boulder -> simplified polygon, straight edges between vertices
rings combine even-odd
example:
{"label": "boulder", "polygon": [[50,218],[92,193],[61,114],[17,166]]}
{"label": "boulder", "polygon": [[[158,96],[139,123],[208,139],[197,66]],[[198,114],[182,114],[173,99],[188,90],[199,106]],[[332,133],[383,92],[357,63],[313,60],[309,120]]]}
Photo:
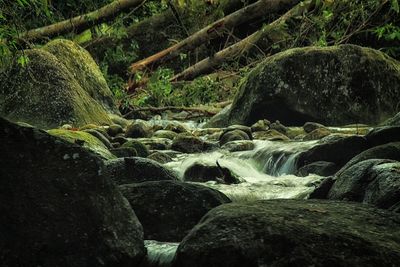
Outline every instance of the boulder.
{"label": "boulder", "polygon": [[320,161],[325,161],[332,162],[336,164],[340,167],[342,166],[351,159],[355,156],[368,148],[366,139],[364,137],[356,136],[344,137],[336,136],[328,137],[321,139],[317,145],[299,154],[297,160],[297,168],[300,168],[313,162]]}
{"label": "boulder", "polygon": [[108,149],[112,148],[112,145],[110,141],[101,131],[94,129],[86,129],[88,130],[84,130],[84,132],[88,133],[95,137],[103,143],[107,148]]}
{"label": "boulder", "polygon": [[220,146],[222,146],[227,143],[230,142],[238,140],[250,140],[250,139],[249,135],[245,132],[241,130],[237,129],[231,129],[233,130],[225,131],[220,135],[219,142]]}
{"label": "boulder", "polygon": [[213,145],[200,139],[199,137],[192,136],[188,135],[180,134],[173,140],[171,147],[171,149],[181,152],[186,153],[199,153],[213,148]]}
{"label": "boulder", "polygon": [[383,123],[384,126],[400,126],[400,112],[398,113],[394,116],[391,118],[390,118]]}
{"label": "boulder", "polygon": [[368,159],[388,159],[393,160],[400,161],[400,142],[392,142],[394,143],[390,143],[374,147],[366,150],[360,153],[355,156],[350,160],[338,171],[337,175],[338,175],[343,172],[350,167],[362,161],[364,161]]}
{"label": "boulder", "polygon": [[[278,120],[287,125],[302,125],[306,122],[313,121],[328,125],[343,125],[357,122],[369,124],[377,124],[398,112],[397,105],[400,101],[400,66],[398,62],[380,51],[353,45],[342,45],[329,47],[310,47],[290,49],[267,58],[249,73],[242,84],[232,104],[231,108],[218,126],[224,126],[234,124],[250,125],[261,119]],[[206,126],[211,127],[218,125],[210,123]]]}
{"label": "boulder", "polygon": [[105,164],[104,176],[112,180],[119,185],[124,184],[137,183],[147,181],[172,180],[179,180],[175,173],[153,160],[137,157],[130,157],[128,158],[121,158],[107,161]]}
{"label": "boulder", "polygon": [[400,162],[383,159],[369,159],[355,164],[348,168],[337,176],[336,180],[328,194],[328,199],[341,200],[346,200],[360,202],[374,205],[380,208],[389,209],[400,201]]}
{"label": "boulder", "polygon": [[159,130],[154,133],[153,137],[162,138],[166,138],[172,140],[177,136],[177,133],[173,131],[167,130]]}
{"label": "boulder", "polygon": [[74,77],[85,91],[94,99],[99,103],[109,112],[118,115],[119,113],[117,106],[115,104],[112,92],[109,88],[105,79],[100,69],[88,51],[87,51],[72,41],[63,39],[55,39],[45,45],[43,49],[54,55],[70,70]]}
{"label": "boulder", "polygon": [[128,140],[128,141],[123,144],[122,144],[121,148],[133,148],[136,150],[137,154],[137,156],[146,158],[149,154],[149,151],[147,147],[139,141],[135,140]]}
{"label": "boulder", "polygon": [[112,182],[99,175],[104,167],[101,159],[91,152],[81,147],[37,129],[24,127],[11,123],[0,118],[0,211],[1,215],[0,226],[0,257],[2,266],[89,267],[137,266],[145,253],[142,227],[126,200]]}
{"label": "boulder", "polygon": [[400,215],[357,203],[314,200],[265,200],[243,203],[234,203],[221,205],[208,212],[181,242],[178,248],[174,267],[197,267],[209,266],[228,267],[290,266],[396,266],[400,260]]}
{"label": "boulder", "polygon": [[110,148],[110,152],[115,156],[118,158],[134,157],[138,156],[138,154],[135,148],[129,147],[119,147],[111,149]]}
{"label": "boulder", "polygon": [[335,174],[339,169],[339,168],[336,164],[332,162],[322,161],[317,161],[312,163],[311,163],[302,167],[296,171],[295,175],[304,177],[307,176],[312,173],[315,174],[322,176],[329,176]]}
{"label": "boulder", "polygon": [[[15,61],[8,71],[0,73],[0,81],[2,85],[0,89],[0,115],[16,121],[23,121],[42,128],[55,128],[64,124],[71,124],[76,127],[92,123],[97,125],[112,124],[107,113],[111,110],[115,111],[115,107],[111,101],[111,93],[101,74],[91,58],[78,47],[74,45],[74,47],[66,47],[64,53],[74,55],[84,53],[84,57],[76,60],[81,62],[77,65],[65,58],[59,57],[43,49],[34,49],[24,50],[24,54],[30,59],[26,67],[22,67]],[[90,73],[86,80],[79,73],[82,67]],[[92,91],[102,91],[104,98]],[[94,72],[97,76],[91,76]]]}
{"label": "boulder", "polygon": [[126,137],[132,138],[136,138],[147,137],[151,136],[152,132],[150,125],[145,121],[139,120],[137,120],[128,125],[125,134]]}
{"label": "boulder", "polygon": [[325,128],[318,128],[306,134],[303,138],[304,141],[317,140],[318,140],[331,134],[330,130],[329,130]]}
{"label": "boulder", "polygon": [[114,124],[110,125],[107,129],[107,133],[111,136],[114,137],[119,134],[124,132],[124,130],[122,126],[118,124]]}
{"label": "boulder", "polygon": [[309,133],[317,129],[323,128],[327,128],[323,125],[315,122],[306,122],[303,126],[304,131],[307,133]]}
{"label": "boulder", "polygon": [[204,214],[213,208],[219,205],[230,202],[230,201],[225,195],[218,191],[204,186],[175,181],[155,181],[151,182],[145,182],[137,184],[130,184],[119,186],[119,188],[123,194],[128,200],[143,226],[144,230],[145,239],[151,239],[161,241],[179,242],[198,222]]}
{"label": "boulder", "polygon": [[289,137],[277,131],[278,130],[270,129],[272,130],[262,131],[258,131],[253,133],[253,138],[257,140],[279,141],[288,141],[290,140]]}
{"label": "boulder", "polygon": [[368,142],[371,147],[380,145],[392,142],[400,142],[400,125],[398,126],[388,126],[375,128],[370,131],[366,136]]}
{"label": "boulder", "polygon": [[89,133],[81,131],[77,131],[58,129],[53,129],[46,131],[51,135],[56,136],[69,142],[77,144],[81,146],[85,149],[91,150],[93,152],[104,159],[111,159],[116,158],[108,149],[103,143],[103,142],[96,137]]}
{"label": "boulder", "polygon": [[278,120],[274,121],[276,122],[271,123],[269,127],[271,130],[275,130],[285,135],[286,135],[288,130],[286,126],[285,126]]}
{"label": "boulder", "polygon": [[173,160],[171,156],[166,153],[160,151],[156,151],[156,152],[151,153],[147,158],[155,161],[161,164],[164,164],[172,161]]}
{"label": "boulder", "polygon": [[231,184],[237,184],[241,182],[240,179],[227,168],[220,165],[217,160],[216,165],[208,165],[200,162],[196,162],[189,166],[185,171],[183,177],[184,181],[199,182],[216,181],[220,183]]}
{"label": "boulder", "polygon": [[265,120],[260,120],[255,123],[252,125],[251,126],[251,131],[253,132],[260,131],[264,131],[268,130],[271,123],[268,120],[264,119]]}

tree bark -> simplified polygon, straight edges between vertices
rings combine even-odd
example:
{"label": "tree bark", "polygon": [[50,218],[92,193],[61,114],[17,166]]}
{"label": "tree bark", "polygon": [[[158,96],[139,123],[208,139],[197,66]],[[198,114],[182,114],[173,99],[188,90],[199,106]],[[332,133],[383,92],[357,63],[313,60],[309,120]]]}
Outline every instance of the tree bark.
{"label": "tree bark", "polygon": [[301,1],[299,0],[260,0],[255,3],[238,10],[202,29],[176,44],[160,52],[149,57],[134,63],[130,67],[130,71],[133,73],[150,65],[150,64],[154,64],[169,60],[178,56],[182,53],[185,53],[194,49],[210,40],[218,37],[223,33],[227,32],[236,26],[257,18],[270,14],[276,13],[282,10],[287,9]]}
{"label": "tree bark", "polygon": [[146,0],[117,0],[97,10],[69,19],[50,25],[39,28],[34,29],[24,32],[18,36],[21,41],[32,41],[46,37],[52,37],[63,34],[69,32],[75,31],[79,32],[101,23],[108,20],[115,18],[119,14],[131,8],[136,7],[143,3]]}
{"label": "tree bark", "polygon": [[264,26],[258,31],[250,35],[244,39],[218,52],[210,57],[206,58],[171,78],[171,81],[186,80],[192,80],[201,75],[210,73],[218,66],[225,62],[232,60],[256,47],[258,42],[268,36],[284,25],[286,21],[290,18],[301,14],[311,6],[312,1],[306,3],[302,2],[291,9],[275,21],[269,24]]}

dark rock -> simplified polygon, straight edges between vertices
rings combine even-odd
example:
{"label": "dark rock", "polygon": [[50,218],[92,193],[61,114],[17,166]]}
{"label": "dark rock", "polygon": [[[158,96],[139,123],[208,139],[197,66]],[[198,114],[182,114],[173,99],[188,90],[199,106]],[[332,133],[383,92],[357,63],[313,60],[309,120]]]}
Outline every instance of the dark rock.
{"label": "dark rock", "polygon": [[328,198],[328,194],[329,192],[336,180],[336,178],[332,176],[325,178],[314,190],[309,196],[308,198],[311,199],[326,199]]}
{"label": "dark rock", "polygon": [[151,138],[138,138],[137,141],[139,141],[142,143],[151,150],[166,150],[170,148],[173,141],[167,138],[162,138],[154,137],[154,136]]}
{"label": "dark rock", "polygon": [[121,145],[127,142],[128,140],[128,139],[122,136],[115,136],[117,137],[113,137],[112,140],[111,138],[112,142],[116,142],[120,144]]}
{"label": "dark rock", "polygon": [[330,199],[355,201],[374,205],[380,208],[389,208],[400,201],[400,162],[383,159],[369,159],[355,164],[348,168],[337,176],[335,182],[329,192],[328,197]]}
{"label": "dark rock", "polygon": [[129,147],[116,147],[118,148],[114,148],[110,149],[110,152],[114,155],[119,158],[134,157],[138,156],[138,154],[135,148]]}
{"label": "dark rock", "polygon": [[240,130],[246,133],[250,139],[251,141],[252,137],[252,132],[251,127],[250,127],[243,125],[232,125],[228,126],[228,127],[224,129],[223,133],[224,133],[235,130]]}
{"label": "dark rock", "polygon": [[285,135],[277,131],[278,130],[270,129],[272,130],[262,131],[258,131],[253,133],[253,138],[259,140],[279,141],[287,141],[291,140]]}
{"label": "dark rock", "polygon": [[339,168],[335,163],[331,162],[321,161],[317,161],[304,166],[297,170],[295,175],[304,177],[307,176],[312,173],[315,174],[322,176],[329,176],[335,174],[339,169]]}
{"label": "dark rock", "polygon": [[128,141],[124,143],[121,147],[122,148],[133,148],[136,150],[137,154],[137,156],[146,158],[149,154],[149,151],[147,147],[143,144],[140,142],[136,140],[128,140]]}
{"label": "dark rock", "polygon": [[144,255],[143,230],[129,204],[112,182],[99,175],[104,167],[101,159],[80,146],[50,135],[43,131],[33,128],[25,128],[0,119],[0,211],[1,215],[0,226],[0,252],[1,266],[92,267],[136,266]]}
{"label": "dark rock", "polygon": [[356,203],[314,200],[270,200],[241,203],[224,204],[209,211],[181,242],[178,248],[174,267],[198,267],[209,266],[228,267],[290,266],[396,266],[400,260],[400,215]]}
{"label": "dark rock", "polygon": [[229,117],[230,110],[232,105],[230,104],[225,107],[218,113],[211,118],[204,126],[203,128],[205,128],[224,127],[228,125],[226,122]]}
{"label": "dark rock", "polygon": [[142,224],[144,229],[145,239],[152,239],[160,241],[167,241],[178,242],[196,225],[203,215],[213,208],[217,206],[231,201],[225,195],[218,191],[204,186],[175,181],[158,181],[154,182],[145,182],[137,184],[132,184],[124,185],[119,187],[125,197],[127,198]]}
{"label": "dark rock", "polygon": [[280,120],[283,124],[292,126],[301,125],[309,121],[316,121],[326,125],[344,125],[357,122],[375,125],[386,119],[388,114],[394,114],[397,110],[400,99],[400,76],[399,63],[382,52],[368,48],[351,45],[342,45],[330,47],[310,47],[290,49],[267,58],[250,72],[242,83],[230,109],[219,126],[238,124],[250,125],[261,119]]}
{"label": "dark rock", "polygon": [[197,153],[202,152],[206,150],[205,146],[206,146],[204,141],[199,138],[194,136],[185,135],[179,134],[173,141],[172,146],[171,144],[171,149],[185,153]]}
{"label": "dark rock", "polygon": [[187,127],[182,124],[182,123],[175,121],[169,121],[167,125],[164,128],[164,130],[171,131],[177,133],[187,133],[188,131]]}
{"label": "dark rock", "polygon": [[216,181],[221,183],[230,184],[236,184],[240,183],[240,179],[227,168],[221,166],[218,162],[214,165],[208,165],[198,162],[196,162],[190,166],[185,170],[183,179],[186,181],[199,182]]}
{"label": "dark rock", "polygon": [[172,161],[172,157],[167,154],[160,151],[156,151],[156,152],[150,154],[147,158],[155,161],[161,164],[164,164]]}
{"label": "dark rock", "polygon": [[250,139],[247,133],[243,131],[238,129],[233,129],[235,130],[231,130],[223,132],[220,137],[219,142],[220,146],[222,146],[227,143],[232,141],[239,140],[250,140]]}
{"label": "dark rock", "polygon": [[348,161],[355,156],[368,148],[366,139],[364,137],[356,136],[349,137],[338,137],[323,139],[315,146],[306,151],[299,154],[297,161],[297,168],[300,168],[313,162],[320,161],[325,161],[332,162],[336,164],[340,167],[344,165]]}
{"label": "dark rock", "polygon": [[370,131],[366,136],[368,142],[371,147],[380,145],[392,142],[399,142],[400,140],[400,125],[398,126],[389,126],[376,128]]}
{"label": "dark rock", "polygon": [[128,125],[127,130],[126,128],[125,136],[129,138],[136,138],[147,137],[151,136],[151,128],[145,121],[137,120],[132,123],[133,124]]}
{"label": "dark rock", "polygon": [[109,135],[114,137],[115,136],[118,134],[123,133],[123,127],[121,125],[117,124],[113,124],[111,125],[107,128],[107,132]]}
{"label": "dark rock", "polygon": [[364,151],[360,153],[355,156],[350,160],[338,171],[337,175],[345,171],[345,170],[359,162],[369,159],[388,159],[393,160],[400,161],[400,142],[392,142],[394,143],[390,143],[374,147]]}
{"label": "dark rock", "polygon": [[162,138],[166,138],[172,140],[177,136],[177,133],[173,131],[167,130],[159,130],[155,132],[153,136],[154,137]]}
{"label": "dark rock", "polygon": [[315,122],[306,122],[303,126],[304,131],[307,133],[309,133],[317,129],[323,128],[327,128],[323,125]]}
{"label": "dark rock", "polygon": [[107,161],[104,172],[104,176],[108,178],[113,180],[118,185],[124,184],[137,183],[147,181],[172,180],[178,180],[178,178],[173,171],[171,171],[163,166],[157,162],[153,160],[137,157],[132,157],[128,158],[118,159]]}

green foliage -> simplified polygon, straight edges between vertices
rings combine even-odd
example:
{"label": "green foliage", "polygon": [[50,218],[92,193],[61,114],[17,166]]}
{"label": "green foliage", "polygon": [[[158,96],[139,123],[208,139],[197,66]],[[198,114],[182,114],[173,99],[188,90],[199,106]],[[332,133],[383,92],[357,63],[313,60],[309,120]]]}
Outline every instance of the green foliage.
{"label": "green foliage", "polygon": [[169,80],[174,75],[173,71],[169,69],[159,68],[150,78],[147,87],[147,91],[149,95],[148,101],[151,105],[156,106],[171,105],[171,100],[172,86]]}

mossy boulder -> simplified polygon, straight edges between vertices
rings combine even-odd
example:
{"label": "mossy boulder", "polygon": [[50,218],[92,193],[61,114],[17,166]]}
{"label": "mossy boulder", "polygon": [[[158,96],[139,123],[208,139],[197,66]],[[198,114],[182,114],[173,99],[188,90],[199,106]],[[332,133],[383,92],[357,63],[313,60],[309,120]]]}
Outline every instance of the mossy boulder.
{"label": "mossy boulder", "polygon": [[352,45],[342,45],[330,47],[311,47],[291,49],[267,58],[248,74],[246,78],[242,83],[226,119],[223,121],[224,125],[237,124],[250,125],[261,119],[278,120],[287,125],[302,125],[309,120],[330,125],[342,125],[352,123],[378,124],[396,113],[400,99],[400,63],[379,51]]}
{"label": "mossy boulder", "polygon": [[33,127],[23,127],[0,118],[0,215],[0,258],[1,266],[86,267],[138,266],[145,253],[142,227],[128,203],[113,183],[100,175],[104,169],[103,161],[93,153],[83,148],[77,144],[73,144]]}
{"label": "mossy boulder", "polygon": [[302,267],[311,266],[396,266],[400,261],[400,215],[357,203],[351,203],[332,201],[302,200],[264,200],[252,202],[223,204],[211,210],[201,220],[181,242],[177,251],[174,267],[192,267],[215,266],[223,267],[294,266]]}
{"label": "mossy boulder", "polygon": [[85,149],[87,149],[95,153],[104,159],[112,159],[116,157],[107,149],[103,142],[91,134],[86,132],[80,131],[75,131],[60,129],[53,129],[46,131],[51,135],[58,137],[67,141],[73,143],[77,144],[81,146]]}
{"label": "mossy boulder", "polygon": [[[77,127],[92,123],[97,125],[112,124],[107,112],[112,109],[110,102],[108,110],[105,108],[106,104],[95,95],[94,90],[107,91],[108,87],[95,82],[89,70],[98,67],[91,62],[87,63],[83,61],[78,65],[74,66],[71,59],[66,56],[63,58],[59,58],[51,53],[43,49],[32,49],[23,51],[30,60],[25,67],[21,67],[17,62],[14,62],[7,72],[0,73],[0,115],[16,121],[23,121],[39,127],[48,129],[57,127],[64,124],[70,124]],[[80,73],[83,71],[80,67],[86,69],[86,73]],[[82,77],[89,73],[86,79]],[[98,79],[104,79],[99,74]],[[73,57],[73,50],[70,56],[68,57]]]}
{"label": "mossy boulder", "polygon": [[99,103],[108,111],[112,113],[119,113],[114,101],[112,93],[108,86],[106,81],[99,67],[89,53],[89,52],[84,49],[70,40],[60,39],[56,39],[46,44],[43,48],[45,50],[56,56],[67,68],[82,88],[94,99]]}

